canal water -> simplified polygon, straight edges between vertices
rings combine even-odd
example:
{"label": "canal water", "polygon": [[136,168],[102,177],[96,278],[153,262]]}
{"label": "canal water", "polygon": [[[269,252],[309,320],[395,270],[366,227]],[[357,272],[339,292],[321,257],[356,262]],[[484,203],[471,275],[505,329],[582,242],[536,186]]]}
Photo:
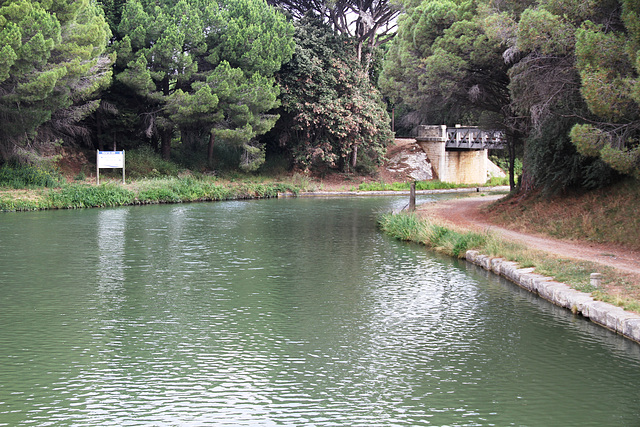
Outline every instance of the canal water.
{"label": "canal water", "polygon": [[375,227],[376,214],[406,205],[404,198],[332,198],[226,202],[25,213],[0,214],[0,425],[7,426],[603,426],[640,426],[640,346],[536,298],[505,281],[469,265],[384,236]]}

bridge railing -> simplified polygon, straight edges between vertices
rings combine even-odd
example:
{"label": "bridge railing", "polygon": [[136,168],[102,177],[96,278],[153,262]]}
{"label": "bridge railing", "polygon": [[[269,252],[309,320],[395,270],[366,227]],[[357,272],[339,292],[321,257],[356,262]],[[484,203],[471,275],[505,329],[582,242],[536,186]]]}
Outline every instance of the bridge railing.
{"label": "bridge railing", "polygon": [[482,130],[477,127],[471,126],[457,126],[452,128],[447,127],[446,132],[446,148],[475,149],[501,149],[505,148],[506,140],[504,132],[495,130]]}

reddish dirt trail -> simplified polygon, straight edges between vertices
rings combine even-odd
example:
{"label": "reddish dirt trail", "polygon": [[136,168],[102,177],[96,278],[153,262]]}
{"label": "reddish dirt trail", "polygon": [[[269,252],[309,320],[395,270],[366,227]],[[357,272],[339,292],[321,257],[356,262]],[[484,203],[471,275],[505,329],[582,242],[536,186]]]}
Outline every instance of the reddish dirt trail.
{"label": "reddish dirt trail", "polygon": [[484,208],[502,196],[485,196],[450,200],[422,205],[417,210],[424,215],[433,215],[454,225],[466,229],[477,231],[489,231],[497,234],[508,240],[525,243],[529,248],[536,249],[566,258],[590,261],[609,266],[636,277],[638,283],[640,283],[640,252],[621,248],[617,246],[577,241],[568,241],[556,239],[538,234],[517,232],[492,223]]}

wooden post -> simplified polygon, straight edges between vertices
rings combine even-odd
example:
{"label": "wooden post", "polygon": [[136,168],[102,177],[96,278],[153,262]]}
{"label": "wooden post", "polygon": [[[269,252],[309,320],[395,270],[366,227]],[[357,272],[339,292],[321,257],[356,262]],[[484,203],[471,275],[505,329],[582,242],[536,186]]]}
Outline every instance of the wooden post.
{"label": "wooden post", "polygon": [[416,207],[415,203],[416,189],[416,183],[417,182],[413,181],[410,186],[410,197],[409,208],[409,212],[414,212]]}
{"label": "wooden post", "polygon": [[396,133],[395,132],[395,107],[392,107],[392,132]]}
{"label": "wooden post", "polygon": [[99,169],[100,171],[99,165],[99,161],[98,156],[99,158],[99,151],[101,150],[97,150],[96,155],[97,156],[96,159],[97,172],[96,173],[96,185],[99,185]]}

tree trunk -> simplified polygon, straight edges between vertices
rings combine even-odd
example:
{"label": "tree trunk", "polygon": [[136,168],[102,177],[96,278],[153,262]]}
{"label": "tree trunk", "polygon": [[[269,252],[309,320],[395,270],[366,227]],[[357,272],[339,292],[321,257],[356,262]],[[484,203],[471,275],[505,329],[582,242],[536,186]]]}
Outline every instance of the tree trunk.
{"label": "tree trunk", "polygon": [[358,145],[354,145],[351,155],[351,167],[354,171],[355,170],[357,163],[357,157],[358,149]]}
{"label": "tree trunk", "polygon": [[510,191],[512,192],[516,189],[515,176],[515,149],[516,141],[508,142],[509,162],[509,181]]}
{"label": "tree trunk", "polygon": [[212,129],[210,133],[210,137],[209,139],[207,157],[208,164],[211,168],[213,165],[213,152],[215,141],[215,136]]}
{"label": "tree trunk", "polygon": [[171,143],[172,131],[169,129],[163,129],[161,132],[161,155],[164,160],[170,160],[171,150]]}

